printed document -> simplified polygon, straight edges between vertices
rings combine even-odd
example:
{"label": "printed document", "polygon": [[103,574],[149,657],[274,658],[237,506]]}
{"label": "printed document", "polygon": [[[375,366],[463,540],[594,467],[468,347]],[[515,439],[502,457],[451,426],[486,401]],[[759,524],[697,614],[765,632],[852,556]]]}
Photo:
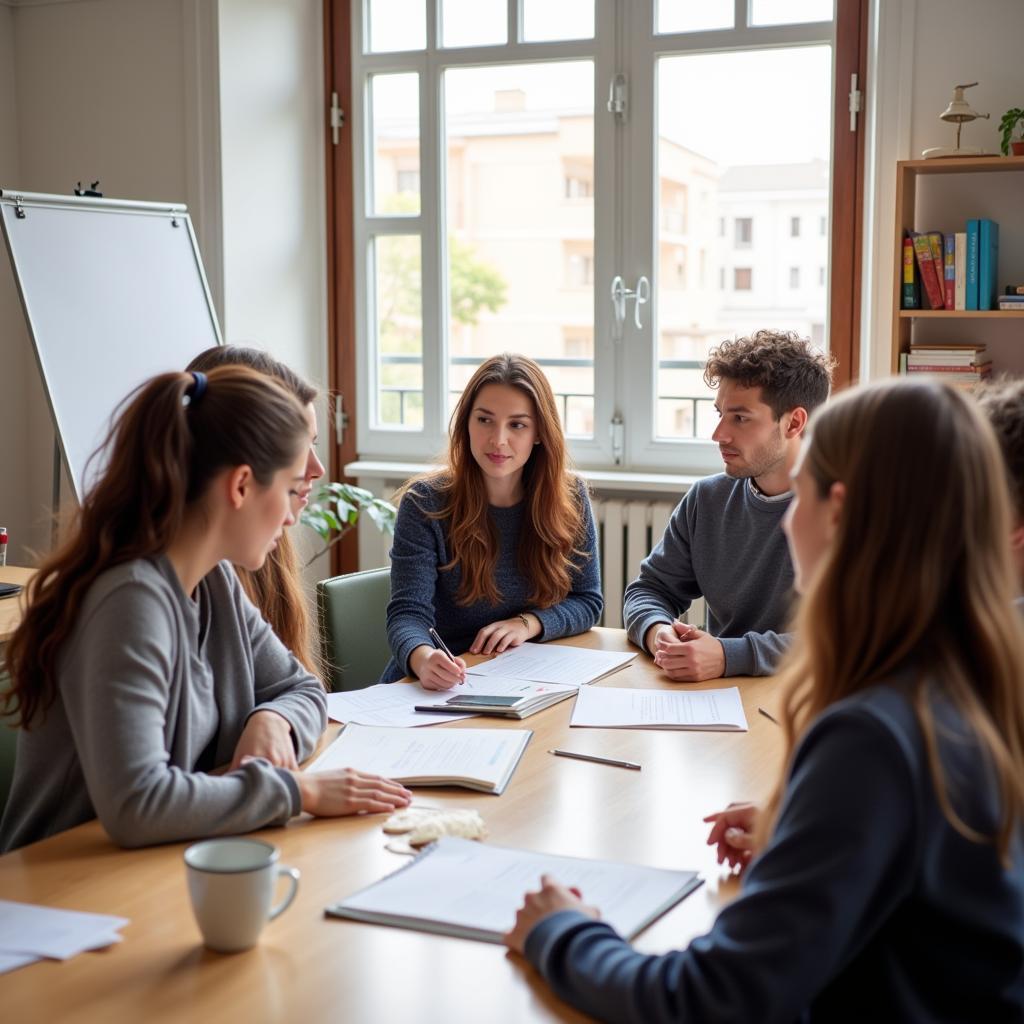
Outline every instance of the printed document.
{"label": "printed document", "polygon": [[577,727],[679,729],[715,731],[747,731],[748,727],[738,688],[707,690],[684,689],[668,691],[662,690],[602,687],[583,688],[579,692],[569,725]]}

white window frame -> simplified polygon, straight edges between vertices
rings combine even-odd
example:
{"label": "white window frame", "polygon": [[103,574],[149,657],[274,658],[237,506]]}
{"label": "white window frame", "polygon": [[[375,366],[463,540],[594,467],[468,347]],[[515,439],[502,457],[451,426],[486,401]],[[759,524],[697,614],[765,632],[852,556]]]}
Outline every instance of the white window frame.
{"label": "white window frame", "polygon": [[[655,249],[657,212],[655,79],[659,56],[732,50],[834,44],[834,22],[653,35],[645,28],[655,25],[656,0],[595,0],[595,37],[589,40],[522,43],[523,0],[508,3],[508,44],[439,49],[441,0],[426,0],[427,50],[373,54],[363,52],[367,27],[363,0],[354,0],[352,21],[354,249],[358,448],[361,458],[429,460],[445,447],[447,427],[445,393],[448,381],[444,152],[443,71],[448,68],[585,59],[594,63],[594,437],[570,439],[570,451],[580,467],[706,473],[721,470],[717,449],[708,440],[665,439],[656,437],[656,349],[652,327],[658,292],[658,259]],[[422,276],[422,346],[424,425],[422,430],[383,428],[373,425],[377,394],[371,247],[375,236],[414,234],[420,236]],[[375,217],[367,208],[373,153],[367,130],[369,78],[372,74],[406,72],[420,74],[420,215]],[[620,274],[630,289],[644,276],[651,282],[652,301],[642,308],[641,329],[637,330],[630,305],[624,324],[617,329],[609,296],[611,281]],[[614,76],[623,74],[628,85],[627,115],[619,120],[605,108]],[[737,26],[747,26],[749,0],[735,0]]]}

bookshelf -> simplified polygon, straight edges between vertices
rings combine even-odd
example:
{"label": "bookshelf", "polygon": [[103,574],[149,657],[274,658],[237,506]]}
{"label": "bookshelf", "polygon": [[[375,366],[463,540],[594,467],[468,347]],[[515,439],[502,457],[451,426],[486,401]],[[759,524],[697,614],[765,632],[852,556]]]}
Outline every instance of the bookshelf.
{"label": "bookshelf", "polygon": [[[906,231],[931,229],[933,224],[917,223],[924,200],[929,192],[938,191],[955,175],[958,186],[952,208],[963,212],[946,215],[942,231],[966,222],[967,217],[989,216],[1000,222],[1001,233],[1005,226],[1007,242],[1012,237],[1024,239],[1024,218],[1020,214],[1019,190],[1013,203],[1002,199],[1013,193],[993,187],[1006,181],[1018,190],[1024,183],[1024,177],[1005,179],[1005,175],[1024,174],[1024,157],[987,156],[983,157],[901,161],[897,163],[895,242],[891,371],[898,373],[900,354],[908,351],[916,332],[938,323],[970,322],[973,337],[986,342],[988,333],[1013,331],[1017,340],[1024,338],[1024,310],[901,310],[902,255],[903,236]],[[1000,242],[999,291],[1010,279],[1024,281],[1024,263],[1019,263],[1016,251],[1011,245],[1004,246],[1002,233]],[[996,365],[997,370],[1024,371],[1024,362],[1016,365]],[[1020,321],[1020,325],[1004,324],[1008,319]],[[1024,341],[1018,347],[1024,352]]]}

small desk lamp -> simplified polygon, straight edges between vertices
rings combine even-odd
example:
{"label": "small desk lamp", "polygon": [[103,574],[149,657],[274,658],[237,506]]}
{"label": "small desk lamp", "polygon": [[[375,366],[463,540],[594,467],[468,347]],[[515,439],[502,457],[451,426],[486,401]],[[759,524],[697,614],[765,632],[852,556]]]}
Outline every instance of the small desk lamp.
{"label": "small desk lamp", "polygon": [[925,149],[922,153],[922,158],[967,157],[986,155],[984,151],[977,147],[960,147],[960,136],[963,123],[969,122],[979,118],[989,119],[990,114],[980,114],[971,108],[964,98],[964,90],[979,84],[975,82],[954,86],[954,98],[939,116],[943,121],[955,123],[957,127],[956,148],[936,147]]}

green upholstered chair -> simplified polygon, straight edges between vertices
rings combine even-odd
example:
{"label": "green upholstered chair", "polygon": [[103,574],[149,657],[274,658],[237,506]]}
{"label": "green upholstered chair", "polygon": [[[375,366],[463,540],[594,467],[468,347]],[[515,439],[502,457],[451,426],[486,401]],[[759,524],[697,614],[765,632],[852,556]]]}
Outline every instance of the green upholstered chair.
{"label": "green upholstered chair", "polygon": [[386,628],[386,610],[390,595],[390,568],[382,568],[341,575],[317,583],[317,597],[320,632],[332,691],[360,689],[377,682],[390,657]]}

